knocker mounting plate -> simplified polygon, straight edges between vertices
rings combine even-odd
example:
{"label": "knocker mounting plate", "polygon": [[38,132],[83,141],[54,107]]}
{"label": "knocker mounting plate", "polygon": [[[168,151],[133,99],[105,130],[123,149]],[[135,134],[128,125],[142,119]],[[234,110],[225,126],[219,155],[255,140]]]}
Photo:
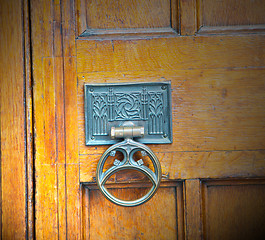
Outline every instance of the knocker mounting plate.
{"label": "knocker mounting plate", "polygon": [[172,131],[171,92],[171,84],[168,80],[167,82],[120,83],[102,84],[85,84],[85,127],[86,145],[109,145],[117,143],[119,140],[110,138],[111,127],[119,127],[126,121],[132,122],[136,126],[144,126],[145,132],[143,138],[136,138],[136,141],[146,144],[159,144],[172,143]]}

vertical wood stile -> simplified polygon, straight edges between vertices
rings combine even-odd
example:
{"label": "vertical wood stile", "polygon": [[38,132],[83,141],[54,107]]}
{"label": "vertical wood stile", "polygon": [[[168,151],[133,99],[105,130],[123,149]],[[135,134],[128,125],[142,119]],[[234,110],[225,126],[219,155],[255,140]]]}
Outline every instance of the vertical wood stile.
{"label": "vertical wood stile", "polygon": [[201,216],[201,184],[199,179],[191,179],[185,181],[185,207],[186,235],[186,239],[189,240],[197,240],[202,239],[202,235]]}
{"label": "vertical wood stile", "polygon": [[26,88],[24,49],[23,18],[23,1],[1,1],[0,6],[1,15],[0,18],[0,27],[1,31],[0,38],[0,79],[1,83],[0,92],[0,111],[1,115],[0,122],[0,136],[1,144],[0,143],[1,170],[1,239],[24,239],[27,235],[26,219],[27,211],[26,189],[27,147],[26,143],[27,129],[27,124],[25,120],[25,112],[27,107],[24,103],[26,98],[25,94]]}
{"label": "vertical wood stile", "polygon": [[193,35],[196,33],[197,29],[197,19],[196,15],[197,13],[196,9],[197,1],[195,0],[180,0],[180,31],[181,35]]}

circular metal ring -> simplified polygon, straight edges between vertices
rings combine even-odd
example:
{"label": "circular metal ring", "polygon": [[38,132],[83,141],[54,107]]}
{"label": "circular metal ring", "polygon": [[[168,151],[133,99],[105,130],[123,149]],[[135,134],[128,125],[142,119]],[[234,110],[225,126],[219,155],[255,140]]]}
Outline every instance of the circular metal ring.
{"label": "circular metal ring", "polygon": [[[160,184],[161,178],[161,168],[160,163],[156,156],[150,148],[143,144],[136,142],[131,139],[127,139],[122,142],[116,144],[108,148],[103,154],[99,161],[97,166],[96,177],[97,184],[100,190],[107,199],[116,204],[122,206],[130,207],[137,206],[146,202],[152,198],[158,188]],[[129,169],[139,171],[146,175],[149,178],[153,185],[146,195],[138,199],[129,201],[119,199],[112,195],[104,186],[109,177],[115,173],[122,170],[126,170]],[[154,172],[146,166],[141,163],[136,162],[133,158],[134,153],[138,151],[143,151],[148,155],[152,162],[154,167]],[[117,161],[113,163],[115,164],[103,173],[103,168],[106,161],[109,156],[114,156],[117,150],[123,154],[124,158],[122,161]]]}

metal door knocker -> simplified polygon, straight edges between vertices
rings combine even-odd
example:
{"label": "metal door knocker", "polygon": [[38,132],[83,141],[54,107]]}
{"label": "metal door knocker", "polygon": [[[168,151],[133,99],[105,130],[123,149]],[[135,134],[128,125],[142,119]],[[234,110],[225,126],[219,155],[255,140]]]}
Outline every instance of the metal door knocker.
{"label": "metal door knocker", "polygon": [[[85,84],[85,113],[86,135],[86,145],[97,145],[114,144],[105,151],[98,162],[96,174],[96,178],[97,184],[100,190],[106,198],[117,205],[129,207],[141,205],[153,197],[159,186],[161,179],[161,168],[159,160],[151,149],[143,143],[161,144],[172,142],[171,112],[171,93],[170,82],[161,82],[157,83],[133,83],[111,84]],[[105,185],[108,179],[114,174],[123,170],[133,170],[138,171],[147,176],[153,185],[145,195],[135,200],[125,200],[119,199],[109,192]],[[152,170],[144,164],[143,160],[134,158],[135,152],[140,152],[144,156],[148,156],[154,166]],[[104,171],[104,165],[109,157],[114,157],[119,151],[123,156],[122,160],[115,159],[112,165],[108,169]],[[123,141],[119,141],[122,137]]]}

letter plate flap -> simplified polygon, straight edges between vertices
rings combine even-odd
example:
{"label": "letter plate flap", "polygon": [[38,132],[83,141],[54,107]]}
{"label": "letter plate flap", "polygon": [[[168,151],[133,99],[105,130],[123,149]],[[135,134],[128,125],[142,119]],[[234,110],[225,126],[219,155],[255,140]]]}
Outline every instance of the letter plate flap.
{"label": "letter plate flap", "polygon": [[84,88],[85,96],[85,129],[86,145],[109,145],[117,143],[117,139],[112,140],[110,135],[111,127],[117,127],[121,126],[126,122],[130,122],[136,126],[144,126],[145,132],[143,138],[136,138],[136,141],[146,144],[155,144],[172,143],[172,123],[171,100],[171,84],[168,80],[167,82],[120,83],[102,84],[85,84]]}

